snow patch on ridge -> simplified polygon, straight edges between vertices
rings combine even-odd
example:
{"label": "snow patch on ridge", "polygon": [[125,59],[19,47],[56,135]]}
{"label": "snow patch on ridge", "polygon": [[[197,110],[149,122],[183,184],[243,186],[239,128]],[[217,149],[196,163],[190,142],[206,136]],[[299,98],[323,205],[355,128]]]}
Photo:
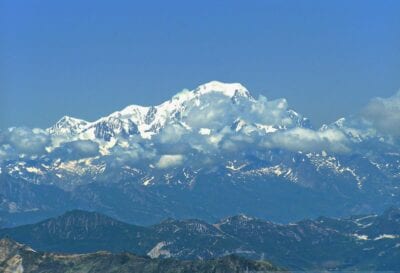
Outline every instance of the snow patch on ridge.
{"label": "snow patch on ridge", "polygon": [[374,238],[375,242],[376,240],[389,239],[395,239],[400,237],[399,235],[387,234],[383,234],[381,235],[377,236],[379,237]]}

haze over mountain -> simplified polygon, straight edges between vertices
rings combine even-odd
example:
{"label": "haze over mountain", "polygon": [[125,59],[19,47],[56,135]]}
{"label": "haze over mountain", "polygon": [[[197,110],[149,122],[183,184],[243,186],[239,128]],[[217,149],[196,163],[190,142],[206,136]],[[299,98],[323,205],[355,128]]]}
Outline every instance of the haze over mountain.
{"label": "haze over mountain", "polygon": [[154,223],[168,217],[214,220],[243,212],[250,215],[284,222],[322,215],[335,216],[363,213],[379,212],[391,205],[399,205],[400,159],[399,129],[400,119],[400,93],[385,99],[373,99],[357,117],[347,117],[318,128],[312,128],[308,119],[290,108],[286,99],[269,100],[264,97],[254,98],[242,84],[213,81],[202,85],[191,91],[185,90],[160,105],[147,107],[132,105],[92,122],[66,116],[47,129],[13,127],[0,133],[0,216],[5,226],[28,222],[75,208],[98,210],[128,222],[144,224]]}

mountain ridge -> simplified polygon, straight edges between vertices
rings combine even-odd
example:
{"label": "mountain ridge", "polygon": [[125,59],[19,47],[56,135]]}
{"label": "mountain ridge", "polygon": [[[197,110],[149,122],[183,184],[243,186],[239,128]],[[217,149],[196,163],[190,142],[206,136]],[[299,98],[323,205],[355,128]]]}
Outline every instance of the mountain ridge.
{"label": "mountain ridge", "polygon": [[[198,100],[201,96],[213,93],[220,94],[233,100],[238,97],[243,97],[252,100],[254,100],[247,89],[239,83],[231,83],[229,84],[216,81],[214,81],[201,85],[192,91],[185,90],[171,97],[173,98],[155,106],[150,106],[130,105],[119,111],[114,112],[109,115],[90,122],[72,117],[66,116],[63,117],[53,126],[45,130],[49,133],[59,135],[63,134],[63,130],[75,134],[83,133],[105,122],[111,122],[112,119],[122,121],[121,127],[128,126],[124,120],[129,120],[136,126],[138,131],[143,138],[150,138],[157,132],[153,132],[147,135],[148,130],[155,126],[154,119],[158,120],[158,125],[163,126],[168,116],[170,116],[180,108],[184,108],[184,105],[194,100]],[[74,126],[75,130],[69,128]],[[155,115],[159,114],[159,118]],[[105,139],[109,141],[111,139]]]}
{"label": "mountain ridge", "polygon": [[[98,213],[74,210],[57,217],[34,224],[7,229],[0,229],[0,237],[7,237],[31,246],[37,250],[64,253],[85,253],[107,250],[115,253],[130,252],[155,258],[198,259],[212,259],[232,254],[254,259],[266,259],[278,265],[294,270],[396,270],[400,268],[398,261],[400,240],[400,209],[392,207],[380,215],[363,215],[340,219],[321,217],[314,220],[305,220],[285,225],[279,224],[243,215],[234,216],[220,220],[212,224],[197,219],[181,220],[168,219],[152,226],[142,227],[124,223]],[[55,229],[54,226],[62,226],[62,229]]]}
{"label": "mountain ridge", "polygon": [[187,273],[191,272],[195,273],[218,272],[224,273],[248,271],[250,270],[267,272],[278,271],[282,272],[283,269],[276,267],[265,261],[252,261],[233,255],[206,261],[181,261],[170,259],[152,259],[143,256],[139,256],[129,253],[112,254],[107,252],[100,252],[84,254],[71,254],[67,255],[51,253],[46,253],[38,252],[27,246],[21,244],[9,239],[0,239],[0,270],[4,272],[23,273],[21,272],[32,273],[59,272],[61,273],[74,272],[79,273],[100,272],[98,273],[115,272],[125,273],[132,272],[155,273]]}

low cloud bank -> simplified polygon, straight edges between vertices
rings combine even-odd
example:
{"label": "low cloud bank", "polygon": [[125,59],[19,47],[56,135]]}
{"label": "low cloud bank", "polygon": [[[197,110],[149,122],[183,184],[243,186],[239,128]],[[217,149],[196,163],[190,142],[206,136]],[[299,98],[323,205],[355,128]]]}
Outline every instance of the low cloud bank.
{"label": "low cloud bank", "polygon": [[31,129],[24,127],[16,127],[0,132],[0,161],[8,160],[16,158],[20,156],[33,156],[38,154],[42,154],[46,153],[45,147],[50,143],[50,138],[48,134],[43,130],[37,128]]}
{"label": "low cloud bank", "polygon": [[0,162],[26,156],[34,157],[47,156],[64,160],[72,160],[103,155],[107,157],[109,161],[115,163],[150,164],[159,169],[172,168],[181,165],[194,158],[193,164],[200,164],[216,162],[227,154],[233,154],[239,156],[247,154],[255,154],[271,149],[280,149],[292,151],[311,152],[325,151],[332,153],[351,153],[356,143],[352,137],[356,135],[367,134],[376,132],[381,135],[389,135],[396,138],[400,136],[400,91],[390,98],[375,98],[361,111],[361,119],[346,120],[346,127],[336,124],[320,130],[315,130],[305,124],[307,120],[289,108],[287,101],[283,99],[269,101],[266,97],[261,96],[257,99],[245,97],[239,97],[234,99],[225,97],[220,94],[211,94],[185,105],[181,111],[173,113],[175,119],[168,117],[165,125],[151,140],[143,139],[136,135],[126,137],[116,138],[109,142],[99,139],[89,139],[71,138],[50,134],[42,129],[13,128],[0,132]]}

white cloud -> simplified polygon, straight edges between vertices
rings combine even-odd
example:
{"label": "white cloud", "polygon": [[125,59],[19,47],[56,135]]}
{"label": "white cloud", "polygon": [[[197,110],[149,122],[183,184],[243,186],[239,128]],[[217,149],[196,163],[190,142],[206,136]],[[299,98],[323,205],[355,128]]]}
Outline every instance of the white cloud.
{"label": "white cloud", "polygon": [[309,152],[325,150],[342,153],[350,151],[347,145],[347,138],[341,131],[334,129],[330,129],[323,131],[318,131],[302,128],[295,128],[289,130],[275,133],[271,134],[270,137],[266,138],[263,142],[263,146],[270,148],[278,148],[285,149],[293,151],[300,151]]}
{"label": "white cloud", "polygon": [[17,154],[13,148],[8,144],[4,144],[0,146],[0,164],[3,161],[17,158]]}
{"label": "white cloud", "polygon": [[99,144],[89,140],[78,140],[70,143],[71,145],[74,149],[86,154],[93,154],[98,152],[99,150]]}
{"label": "white cloud", "polygon": [[45,151],[45,147],[49,142],[49,137],[47,133],[43,130],[37,128],[31,129],[23,127],[17,127],[15,128],[10,128],[9,130],[2,133],[4,135],[0,138],[4,141],[2,142],[9,144],[17,153],[24,154],[31,154],[42,153]]}
{"label": "white cloud", "polygon": [[169,125],[162,129],[158,137],[158,140],[162,143],[174,143],[178,142],[185,133],[187,133],[187,130],[182,126],[178,124],[171,124],[173,125]]}
{"label": "white cloud", "polygon": [[363,109],[362,113],[362,117],[371,123],[379,132],[393,136],[397,137],[400,136],[400,91],[393,96],[388,98],[375,98],[371,100],[367,106]]}
{"label": "white cloud", "polygon": [[156,167],[162,169],[178,166],[182,164],[184,159],[183,155],[177,154],[175,155],[162,155],[159,160],[156,164]]}
{"label": "white cloud", "polygon": [[243,118],[252,120],[257,123],[275,125],[279,125],[288,126],[292,125],[292,119],[288,118],[288,112],[289,107],[286,99],[280,99],[269,101],[264,96],[260,96],[258,100],[251,104],[249,116]]}
{"label": "white cloud", "polygon": [[198,132],[199,134],[204,135],[210,135],[211,133],[211,129],[207,128],[200,128]]}
{"label": "white cloud", "polygon": [[127,162],[133,163],[134,162],[145,159],[146,160],[152,159],[156,156],[156,152],[153,148],[145,146],[143,146],[140,144],[136,142],[130,142],[128,146],[128,147],[117,145],[116,146],[112,148],[112,152],[111,154],[119,161],[124,163]]}
{"label": "white cloud", "polygon": [[[279,148],[299,151],[316,151],[325,150],[335,152],[347,152],[349,149],[346,136],[338,130],[313,131],[315,130],[294,127],[303,122],[303,117],[290,109],[285,99],[270,100],[260,95],[259,99],[232,101],[226,98],[222,100],[218,97],[204,97],[193,106],[185,106],[179,114],[182,118],[182,122],[188,125],[188,128],[175,124],[168,124],[153,141],[159,154],[189,154],[194,150],[206,154],[222,154],[228,152],[239,152],[246,153],[259,148],[260,143],[263,148]],[[269,132],[266,136],[260,137],[266,132],[254,132],[261,125],[270,128],[290,128],[286,131]],[[230,128],[238,119],[243,120],[246,126],[244,130],[234,131]]]}

